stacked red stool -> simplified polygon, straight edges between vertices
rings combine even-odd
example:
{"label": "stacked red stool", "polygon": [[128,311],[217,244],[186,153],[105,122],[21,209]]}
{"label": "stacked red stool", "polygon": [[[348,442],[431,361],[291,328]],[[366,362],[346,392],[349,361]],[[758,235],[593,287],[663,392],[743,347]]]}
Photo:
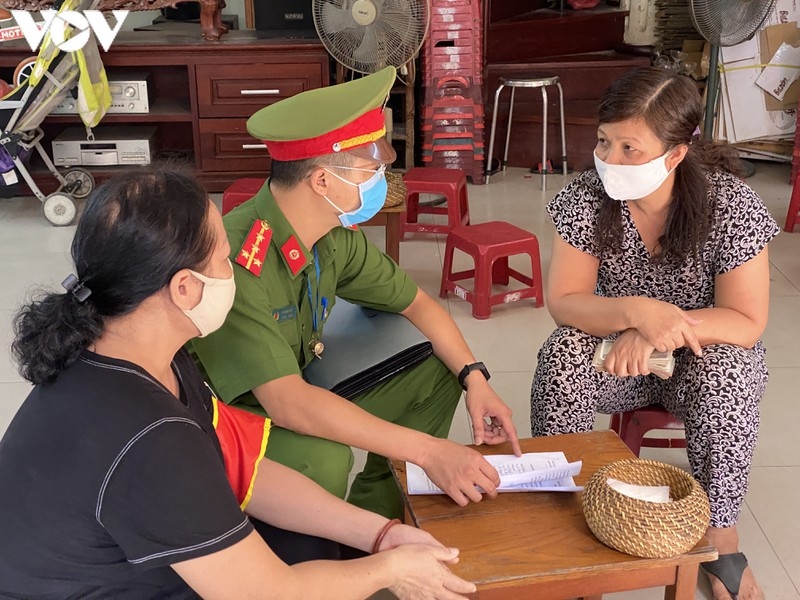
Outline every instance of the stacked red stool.
{"label": "stacked red stool", "polygon": [[222,206],[222,214],[225,215],[237,206],[254,197],[263,186],[266,180],[262,178],[243,178],[236,181],[226,188],[223,193]]}
{"label": "stacked red stool", "polygon": [[[538,240],[533,234],[506,222],[495,221],[469,226],[459,226],[452,230],[447,238],[440,291],[440,297],[446,298],[449,291],[472,304],[472,315],[479,320],[491,317],[491,306],[513,302],[528,298],[536,298],[535,307],[543,306],[543,291]],[[527,276],[509,267],[509,256],[527,253],[531,263],[531,277]],[[473,257],[474,268],[453,273],[453,253],[457,249]],[[508,285],[512,278],[525,284],[525,288],[492,294],[492,284]],[[474,278],[473,290],[469,291],[456,282],[469,278]]]}
{"label": "stacked red stool", "polygon": [[465,171],[475,184],[484,183],[484,117],[482,93],[482,71],[483,67],[481,9],[479,0],[431,0],[431,27],[422,52],[422,70],[425,86],[421,128],[423,133],[422,160],[426,166],[445,168],[459,168]]}
{"label": "stacked red stool", "polygon": [[665,448],[686,448],[686,441],[684,437],[659,438],[648,438],[646,434],[652,430],[684,430],[684,423],[672,415],[660,405],[652,405],[622,413],[616,413],[612,416],[610,428],[617,433],[622,440],[637,457],[642,447]]}
{"label": "stacked red stool", "polygon": [[[797,127],[795,131],[792,158],[792,168],[791,172],[792,192],[784,228],[786,232],[792,233],[796,224],[800,223],[800,185],[798,185],[798,175],[800,175],[800,127]],[[800,101],[797,106],[800,108]]]}
{"label": "stacked red stool", "polygon": [[[791,182],[794,182],[800,172],[800,128],[796,128],[794,135],[792,158]],[[799,100],[797,108],[800,109],[800,102]]]}
{"label": "stacked red stool", "polygon": [[[433,233],[448,233],[457,226],[470,224],[466,175],[463,170],[455,169],[415,167],[409,170],[403,177],[406,188],[406,211],[401,230],[401,237],[410,232]],[[428,206],[420,205],[420,194],[431,194],[444,195],[447,206]],[[447,223],[443,225],[428,223],[418,223],[419,214],[447,214]]]}
{"label": "stacked red stool", "polygon": [[793,176],[793,183],[792,192],[784,228],[786,232],[791,233],[794,231],[794,227],[800,222],[800,183],[797,176]]}

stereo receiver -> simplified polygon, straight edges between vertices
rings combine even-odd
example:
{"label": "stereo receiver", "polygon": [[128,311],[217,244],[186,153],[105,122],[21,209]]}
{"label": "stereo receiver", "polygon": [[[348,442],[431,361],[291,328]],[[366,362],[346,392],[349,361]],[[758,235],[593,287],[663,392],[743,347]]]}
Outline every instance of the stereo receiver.
{"label": "stereo receiver", "polygon": [[[125,73],[111,74],[108,78],[111,103],[106,114],[125,113],[141,114],[150,112],[150,102],[151,86],[149,86],[149,73],[127,72]],[[73,95],[77,96],[77,88],[73,88],[57,106],[52,110],[50,114],[78,114],[77,99]]]}

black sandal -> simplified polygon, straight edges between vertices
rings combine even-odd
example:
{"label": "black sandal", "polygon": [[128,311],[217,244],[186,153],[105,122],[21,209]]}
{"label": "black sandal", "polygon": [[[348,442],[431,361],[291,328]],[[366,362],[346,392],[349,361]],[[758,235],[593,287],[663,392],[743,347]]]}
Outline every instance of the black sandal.
{"label": "black sandal", "polygon": [[737,600],[744,569],[748,566],[748,562],[744,554],[740,552],[736,553],[720,555],[717,560],[700,564],[701,569],[714,576],[722,582],[728,592],[731,594],[732,600]]}

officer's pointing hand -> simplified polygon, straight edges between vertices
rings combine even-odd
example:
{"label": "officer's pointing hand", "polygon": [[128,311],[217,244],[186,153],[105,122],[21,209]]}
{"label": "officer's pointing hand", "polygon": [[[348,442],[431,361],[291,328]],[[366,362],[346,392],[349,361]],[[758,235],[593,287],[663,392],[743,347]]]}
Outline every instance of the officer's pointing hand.
{"label": "officer's pointing hand", "polygon": [[494,445],[506,442],[510,442],[515,455],[520,457],[521,453],[517,432],[512,420],[512,411],[486,382],[479,382],[468,387],[466,398],[466,405],[472,423],[474,444],[479,445],[485,443],[489,445]]}

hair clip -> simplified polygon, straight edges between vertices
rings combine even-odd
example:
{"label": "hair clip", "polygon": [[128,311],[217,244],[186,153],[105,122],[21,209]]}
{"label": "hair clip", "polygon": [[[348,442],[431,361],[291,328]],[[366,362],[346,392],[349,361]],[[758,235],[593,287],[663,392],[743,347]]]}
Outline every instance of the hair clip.
{"label": "hair clip", "polygon": [[92,292],[89,288],[84,285],[74,274],[70,274],[61,284],[64,289],[75,297],[79,302],[83,303],[88,299]]}
{"label": "hair clip", "polygon": [[699,124],[694,130],[692,134],[692,137],[696,137],[701,135],[701,132],[702,134]]}

